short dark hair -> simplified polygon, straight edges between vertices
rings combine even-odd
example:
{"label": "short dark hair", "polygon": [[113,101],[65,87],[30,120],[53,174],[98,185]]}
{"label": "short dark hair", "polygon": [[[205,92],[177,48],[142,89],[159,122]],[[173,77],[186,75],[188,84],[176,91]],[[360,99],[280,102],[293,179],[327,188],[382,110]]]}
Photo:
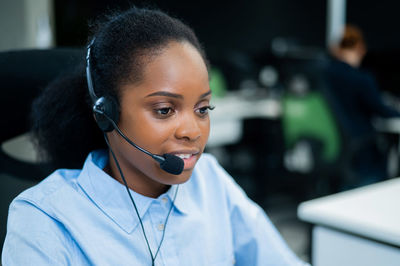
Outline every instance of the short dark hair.
{"label": "short dark hair", "polygon": [[[109,15],[96,24],[93,36],[89,38],[88,43],[94,38],[90,57],[91,73],[95,90],[97,96],[112,96],[119,102],[119,88],[126,83],[139,83],[143,77],[143,67],[151,56],[158,55],[171,41],[188,42],[197,49],[203,58],[206,65],[208,65],[204,51],[192,29],[179,20],[171,17],[162,11],[151,9],[142,9],[134,7],[127,10]],[[101,130],[97,126],[94,120],[91,108],[92,104],[87,87],[85,72],[85,61],[82,57],[82,64],[72,73],[63,76],[52,82],[33,103],[31,116],[32,126],[31,130],[34,141],[42,156],[59,168],[80,168],[88,153],[93,150],[106,147]]]}

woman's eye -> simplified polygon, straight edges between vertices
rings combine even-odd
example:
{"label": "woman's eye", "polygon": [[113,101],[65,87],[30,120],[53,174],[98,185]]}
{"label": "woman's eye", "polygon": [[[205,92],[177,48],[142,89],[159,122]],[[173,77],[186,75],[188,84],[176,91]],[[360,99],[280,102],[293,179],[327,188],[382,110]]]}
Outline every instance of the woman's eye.
{"label": "woman's eye", "polygon": [[212,110],[216,107],[210,106],[205,106],[198,109],[199,114],[204,116],[208,114],[209,110]]}
{"label": "woman's eye", "polygon": [[156,109],[156,113],[159,115],[163,116],[167,116],[173,113],[173,109],[169,107],[164,108]]}

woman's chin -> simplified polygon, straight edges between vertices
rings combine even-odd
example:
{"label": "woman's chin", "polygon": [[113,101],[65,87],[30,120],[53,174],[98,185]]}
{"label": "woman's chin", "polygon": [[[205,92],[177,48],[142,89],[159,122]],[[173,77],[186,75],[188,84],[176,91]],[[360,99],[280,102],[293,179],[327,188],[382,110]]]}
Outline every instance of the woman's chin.
{"label": "woman's chin", "polygon": [[184,169],[181,174],[177,175],[168,174],[169,177],[168,177],[167,181],[169,185],[173,185],[182,184],[188,181],[192,175],[193,169]]}

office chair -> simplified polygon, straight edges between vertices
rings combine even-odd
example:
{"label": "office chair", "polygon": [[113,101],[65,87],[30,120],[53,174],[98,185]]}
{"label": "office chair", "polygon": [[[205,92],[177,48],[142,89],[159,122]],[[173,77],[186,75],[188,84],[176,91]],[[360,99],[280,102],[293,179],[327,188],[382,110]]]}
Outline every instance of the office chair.
{"label": "office chair", "polygon": [[28,162],[14,157],[5,152],[3,148],[3,143],[8,140],[29,131],[30,124],[29,119],[31,104],[33,100],[49,82],[66,71],[70,70],[85,59],[84,49],[72,48],[54,48],[56,49],[8,51],[0,53],[0,81],[2,93],[2,97],[0,97],[0,111],[2,115],[2,129],[0,132],[0,141],[2,145],[0,152],[0,173],[10,175],[19,178],[37,181],[44,178],[53,170],[52,166],[44,162]]}
{"label": "office chair", "polygon": [[283,101],[283,105],[284,113],[283,117],[284,139],[285,137],[287,147],[293,147],[298,140],[304,138],[314,139],[320,142],[323,146],[321,153],[322,160],[329,162],[333,162],[339,155],[341,142],[339,133],[336,122],[330,109],[320,92],[316,91],[312,91],[303,96],[297,96],[289,93],[284,96]]}
{"label": "office chair", "polygon": [[[348,121],[343,120],[345,116],[342,109],[331,93],[324,74],[325,60],[316,62],[307,62],[298,66],[292,74],[293,76],[300,75],[308,82],[308,88],[304,89],[299,85],[288,89],[283,98],[283,115],[282,122],[286,149],[285,164],[289,172],[294,172],[301,176],[309,176],[306,187],[312,188],[307,197],[315,197],[336,192],[354,187],[362,183],[363,175],[356,169],[358,156],[363,153],[363,148],[376,141],[376,136],[367,136],[363,138],[352,138],[348,132]],[[302,159],[295,161],[290,155],[296,156]]]}

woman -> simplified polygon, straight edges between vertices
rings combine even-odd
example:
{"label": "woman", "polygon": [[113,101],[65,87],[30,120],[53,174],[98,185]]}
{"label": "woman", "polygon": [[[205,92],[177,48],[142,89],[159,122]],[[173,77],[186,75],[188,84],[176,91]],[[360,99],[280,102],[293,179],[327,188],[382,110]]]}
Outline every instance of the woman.
{"label": "woman", "polygon": [[341,185],[341,189],[348,189],[381,181],[387,178],[387,152],[378,137],[372,122],[373,117],[380,117],[387,118],[400,116],[399,112],[385,105],[380,93],[378,84],[372,74],[360,68],[363,59],[367,51],[367,47],[362,32],[358,27],[351,25],[346,25],[344,29],[342,38],[338,44],[331,47],[330,50],[332,57],[325,70],[325,75],[328,87],[327,95],[330,100],[347,142],[349,147],[353,147],[353,154],[352,169],[354,173],[353,177],[343,181]]}
{"label": "woman", "polygon": [[[207,61],[200,45],[192,30],[181,22],[159,11],[134,8],[110,18],[99,27],[88,47],[86,78],[83,70],[72,76],[64,77],[50,85],[33,106],[34,134],[49,158],[59,167],[77,167],[87,155],[82,170],[60,169],[36,186],[20,194],[10,206],[7,234],[2,256],[3,265],[229,265],[235,262],[239,265],[298,265],[302,264],[288,248],[262,210],[252,202],[210,155],[202,155],[209,133],[209,115],[211,93],[208,82]],[[154,159],[133,146],[132,140],[143,149],[158,155]]]}

